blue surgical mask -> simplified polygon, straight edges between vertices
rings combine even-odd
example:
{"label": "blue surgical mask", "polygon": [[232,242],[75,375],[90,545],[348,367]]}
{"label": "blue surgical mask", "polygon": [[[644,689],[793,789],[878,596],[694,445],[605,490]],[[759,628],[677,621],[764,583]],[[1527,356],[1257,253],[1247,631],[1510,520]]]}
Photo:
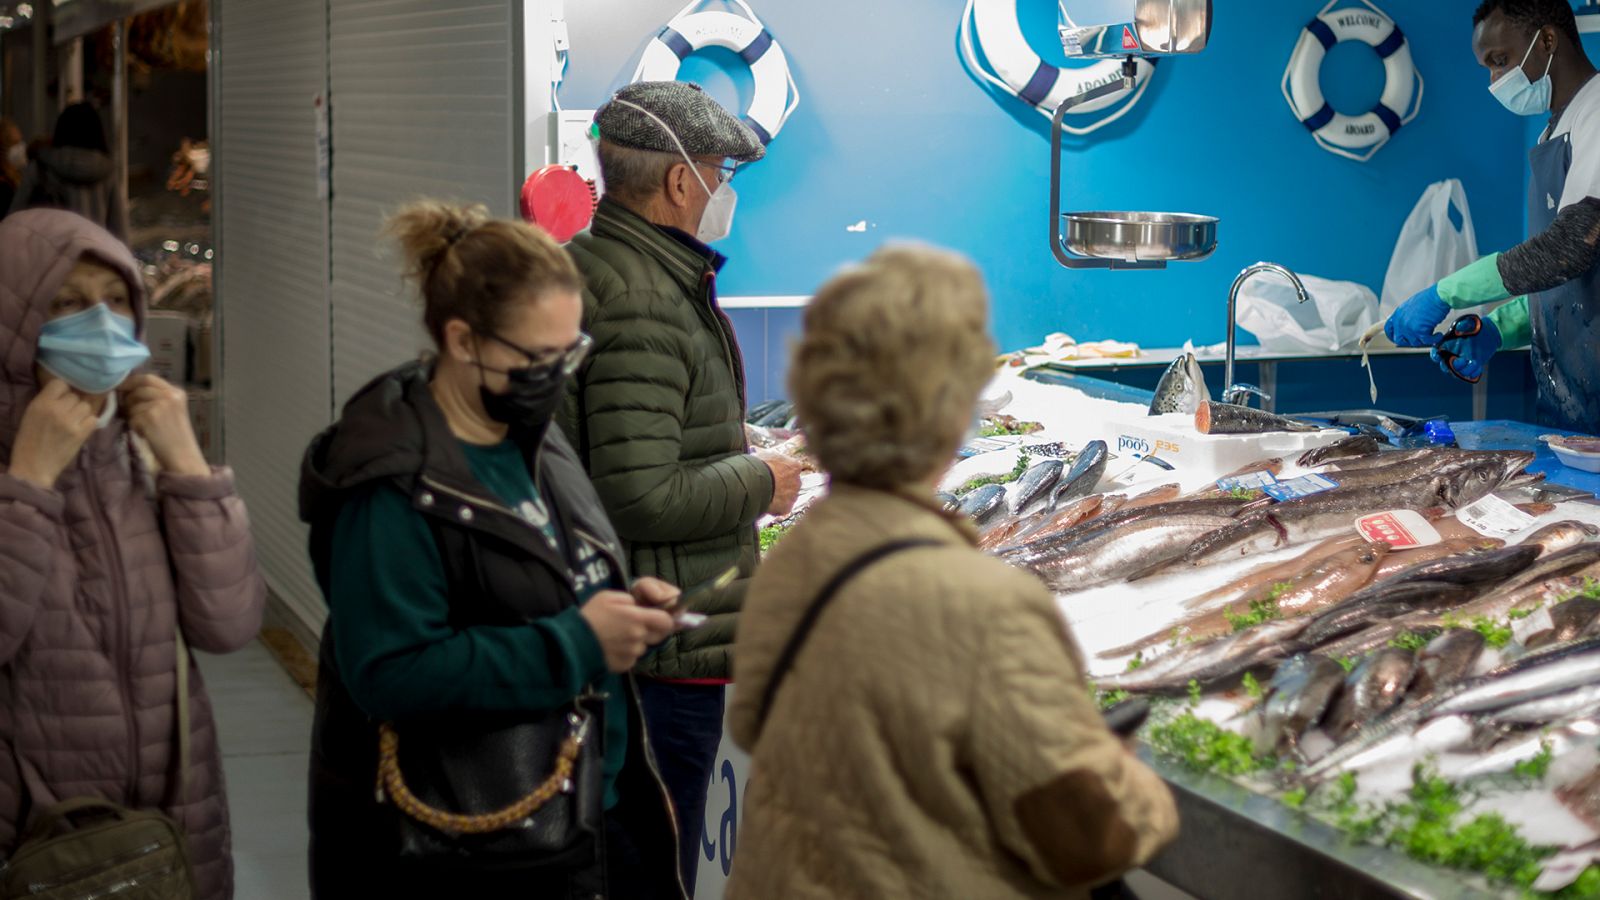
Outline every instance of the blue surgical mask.
{"label": "blue surgical mask", "polygon": [[46,323],[40,331],[37,360],[39,365],[71,386],[87,394],[104,394],[118,387],[133,371],[150,357],[150,351],[136,338],[134,320],[114,313],[104,304],[98,304],[86,310]]}
{"label": "blue surgical mask", "polygon": [[1536,82],[1530,81],[1523,68],[1530,57],[1540,35],[1536,35],[1521,63],[1491,84],[1490,91],[1506,109],[1519,116],[1534,116],[1549,112],[1551,108],[1552,80],[1549,73],[1553,60],[1553,52],[1542,77]]}

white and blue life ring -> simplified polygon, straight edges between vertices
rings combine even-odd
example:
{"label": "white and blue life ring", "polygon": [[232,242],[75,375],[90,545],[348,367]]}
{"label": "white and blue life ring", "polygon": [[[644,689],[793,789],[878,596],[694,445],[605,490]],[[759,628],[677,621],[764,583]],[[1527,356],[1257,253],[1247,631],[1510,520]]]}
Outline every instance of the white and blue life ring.
{"label": "white and blue life ring", "polygon": [[648,44],[631,81],[675,81],[682,61],[696,51],[713,46],[736,52],[749,67],[754,87],[751,103],[742,117],[764,144],[770,143],[799,105],[799,94],[782,48],[744,0],[733,0],[748,16],[742,17],[727,11],[690,12],[705,0],[692,0]]}
{"label": "white and blue life ring", "polygon": [[[1047,63],[1031,49],[1023,33],[1017,14],[1017,0],[968,0],[960,26],[960,50],[969,72],[975,77],[1001,91],[1022,100],[1051,120],[1063,101],[1122,78],[1121,60],[1101,60],[1085,66],[1061,68]],[[1106,126],[1130,112],[1142,98],[1153,72],[1154,60],[1139,58],[1137,64],[1137,82],[1134,90],[1094,100],[1069,110],[1063,128],[1070,133],[1083,136]],[[1072,121],[1085,121],[1114,107],[1115,111],[1081,127]],[[977,58],[980,48],[987,67]]]}
{"label": "white and blue life ring", "polygon": [[[1365,163],[1403,127],[1413,121],[1420,111],[1424,85],[1403,32],[1393,20],[1367,0],[1361,0],[1366,8],[1355,7],[1333,10],[1340,0],[1333,0],[1304,28],[1286,69],[1281,87],[1293,112],[1324,150]],[[1383,63],[1387,82],[1376,107],[1355,117],[1337,112],[1326,100],[1320,86],[1320,70],[1329,49],[1345,41],[1359,41],[1370,45]]]}

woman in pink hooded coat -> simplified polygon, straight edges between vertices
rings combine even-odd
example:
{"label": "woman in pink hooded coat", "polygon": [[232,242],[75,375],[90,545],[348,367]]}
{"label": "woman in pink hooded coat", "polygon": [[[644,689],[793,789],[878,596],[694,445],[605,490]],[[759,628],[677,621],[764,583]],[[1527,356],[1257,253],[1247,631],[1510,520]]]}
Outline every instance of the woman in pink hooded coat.
{"label": "woman in pink hooded coat", "polygon": [[176,628],[195,649],[220,653],[244,647],[259,631],[264,597],[245,511],[228,470],[207,466],[188,422],[185,392],[151,375],[128,372],[143,357],[133,337],[144,329],[145,293],[131,253],[105,230],[70,212],[35,209],[0,221],[0,852],[9,856],[38,812],[71,797],[96,796],[133,808],[160,808],[186,829],[199,899],[218,900],[232,896],[232,864],[222,769],[211,707],[197,670],[190,668],[191,755],[183,797],[176,796]]}

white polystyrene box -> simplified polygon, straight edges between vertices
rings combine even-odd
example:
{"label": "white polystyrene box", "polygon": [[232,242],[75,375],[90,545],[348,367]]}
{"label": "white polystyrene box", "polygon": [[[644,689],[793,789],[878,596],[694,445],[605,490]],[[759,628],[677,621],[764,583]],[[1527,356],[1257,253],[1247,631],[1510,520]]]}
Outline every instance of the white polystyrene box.
{"label": "white polystyrene box", "polygon": [[1153,455],[1175,467],[1170,479],[1178,481],[1186,491],[1198,488],[1250,463],[1274,457],[1283,457],[1290,463],[1307,450],[1332,444],[1348,436],[1348,432],[1332,428],[1316,432],[1275,432],[1239,435],[1207,435],[1196,431],[1193,414],[1176,413],[1107,421],[1107,439],[1110,450],[1118,456],[1130,458]]}

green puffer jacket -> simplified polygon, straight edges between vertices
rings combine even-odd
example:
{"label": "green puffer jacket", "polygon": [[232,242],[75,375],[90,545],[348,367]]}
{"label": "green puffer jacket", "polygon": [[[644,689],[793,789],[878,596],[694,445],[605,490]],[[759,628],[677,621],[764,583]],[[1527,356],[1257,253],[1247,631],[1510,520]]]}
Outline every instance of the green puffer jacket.
{"label": "green puffer jacket", "polygon": [[577,236],[568,247],[586,279],[584,328],[595,340],[592,354],[577,374],[558,420],[583,460],[598,493],[628,551],[634,575],[652,575],[689,589],[738,564],[742,578],[728,589],[706,595],[692,607],[711,618],[705,625],[676,636],[639,665],[639,674],[666,679],[727,679],[737,614],[758,556],[755,522],[770,505],[775,488],[769,467],[749,454],[744,431],[745,402],[742,361],[730,321],[714,303],[715,264],[612,200],[601,200],[591,230]]}

